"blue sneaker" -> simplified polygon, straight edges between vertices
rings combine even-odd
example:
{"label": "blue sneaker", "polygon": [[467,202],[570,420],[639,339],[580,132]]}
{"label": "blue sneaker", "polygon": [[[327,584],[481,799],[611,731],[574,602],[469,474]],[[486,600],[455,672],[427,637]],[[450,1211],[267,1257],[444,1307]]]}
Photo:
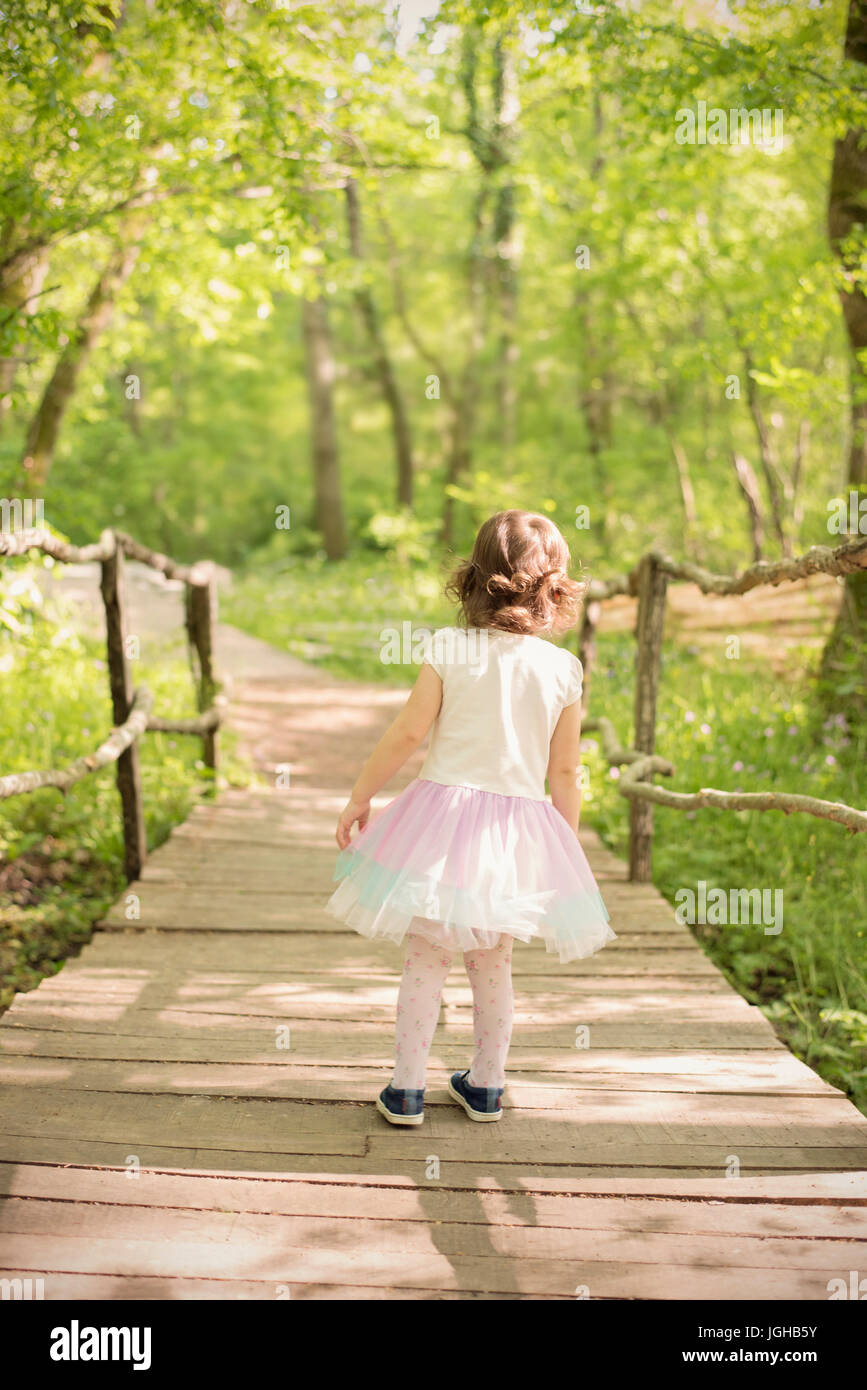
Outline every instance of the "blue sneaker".
{"label": "blue sneaker", "polygon": [[468,1084],[469,1069],[464,1072],[455,1072],[449,1080],[448,1089],[450,1096],[462,1105],[468,1116],[474,1121],[487,1122],[498,1121],[502,1115],[502,1104],[503,1088],[479,1088]]}
{"label": "blue sneaker", "polygon": [[390,1083],[380,1094],[376,1102],[376,1108],[390,1124],[410,1126],[419,1125],[423,1122],[423,1104],[424,1090],[396,1089]]}

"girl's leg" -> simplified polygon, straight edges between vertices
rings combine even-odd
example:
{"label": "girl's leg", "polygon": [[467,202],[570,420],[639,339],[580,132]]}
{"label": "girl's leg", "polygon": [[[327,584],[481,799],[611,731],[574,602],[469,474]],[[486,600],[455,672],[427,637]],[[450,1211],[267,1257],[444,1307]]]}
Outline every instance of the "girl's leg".
{"label": "girl's leg", "polygon": [[511,973],[511,957],[513,938],[507,934],[501,934],[497,947],[490,950],[465,952],[464,960],[471,986],[474,1003],[474,1056],[467,1082],[472,1086],[487,1088],[502,1088],[505,1083],[505,1066],[513,1023],[513,995]]}
{"label": "girl's leg", "polygon": [[434,944],[410,930],[407,937],[406,958],[398,997],[393,1085],[397,1089],[424,1090],[428,1054],[439,1014],[442,988],[452,964],[452,955],[448,949]]}

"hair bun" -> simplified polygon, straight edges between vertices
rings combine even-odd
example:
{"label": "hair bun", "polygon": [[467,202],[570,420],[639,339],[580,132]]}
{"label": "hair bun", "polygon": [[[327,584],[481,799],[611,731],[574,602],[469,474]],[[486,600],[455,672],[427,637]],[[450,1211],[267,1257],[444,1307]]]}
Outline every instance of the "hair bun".
{"label": "hair bun", "polygon": [[460,563],[446,585],[446,593],[460,604],[463,617],[469,627],[488,628],[518,633],[531,633],[545,631],[565,632],[576,622],[584,586],[569,577],[570,556],[566,542],[554,523],[545,515],[509,510],[494,514],[483,524],[477,535],[471,558]]}
{"label": "hair bun", "polygon": [[499,573],[491,575],[487,581],[486,588],[490,594],[502,594],[514,597],[527,593],[538,581],[524,571],[517,570],[510,576]]}

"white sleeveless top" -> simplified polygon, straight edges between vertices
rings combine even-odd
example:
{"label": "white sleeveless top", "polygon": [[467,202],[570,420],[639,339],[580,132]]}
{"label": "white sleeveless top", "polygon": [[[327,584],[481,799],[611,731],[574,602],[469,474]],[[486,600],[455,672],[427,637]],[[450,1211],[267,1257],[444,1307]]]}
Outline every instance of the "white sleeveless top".
{"label": "white sleeveless top", "polygon": [[443,702],[433,728],[428,753],[418,777],[447,785],[460,785],[509,796],[545,800],[545,782],[551,738],[562,710],[580,699],[583,679],[582,664],[571,652],[539,637],[475,628],[465,630],[453,627],[437,630],[428,641],[425,660],[443,680]]}

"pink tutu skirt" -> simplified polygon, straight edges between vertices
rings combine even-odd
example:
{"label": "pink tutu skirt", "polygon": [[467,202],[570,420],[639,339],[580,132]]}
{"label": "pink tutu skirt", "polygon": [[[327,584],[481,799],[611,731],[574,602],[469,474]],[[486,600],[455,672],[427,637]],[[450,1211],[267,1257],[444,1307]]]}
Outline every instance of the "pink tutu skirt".
{"label": "pink tutu skirt", "polygon": [[609,916],[585,856],[572,830],[550,803],[418,779],[372,819],[339,856],[334,876],[339,885],[327,904],[328,912],[366,937],[402,941],[410,927],[421,935],[459,951],[494,948],[503,932],[525,942],[539,940],[563,962],[590,956],[616,937],[608,924]]}

